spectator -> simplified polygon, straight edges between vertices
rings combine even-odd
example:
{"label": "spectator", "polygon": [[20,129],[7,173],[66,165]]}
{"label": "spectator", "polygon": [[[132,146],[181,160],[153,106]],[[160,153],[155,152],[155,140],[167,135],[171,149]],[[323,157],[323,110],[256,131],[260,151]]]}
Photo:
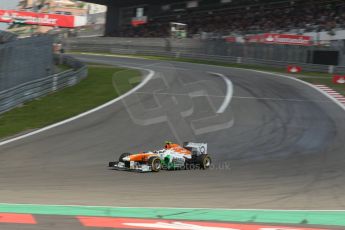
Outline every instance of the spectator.
{"label": "spectator", "polygon": [[197,11],[192,12],[188,12],[183,15],[177,14],[170,17],[155,18],[144,25],[136,27],[129,26],[123,27],[119,33],[115,33],[114,36],[133,37],[168,37],[170,28],[169,23],[173,21],[184,23],[188,25],[188,33],[191,37],[196,34],[202,34],[203,32],[212,33],[216,35],[228,35],[232,33],[240,33],[244,34],[249,33],[280,32],[287,32],[294,29],[308,31],[322,31],[324,30],[331,31],[335,28],[345,28],[345,1],[324,1],[310,0],[288,1],[276,3],[258,3],[258,0],[249,0],[240,2],[253,3],[248,6],[239,6],[227,9],[205,11],[201,12]]}

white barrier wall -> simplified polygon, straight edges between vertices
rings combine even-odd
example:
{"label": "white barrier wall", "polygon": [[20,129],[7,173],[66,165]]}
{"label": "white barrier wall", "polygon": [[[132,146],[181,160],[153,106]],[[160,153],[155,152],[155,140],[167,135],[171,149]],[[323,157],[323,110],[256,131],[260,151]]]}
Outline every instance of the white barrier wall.
{"label": "white barrier wall", "polygon": [[337,30],[339,31],[334,31],[334,35],[331,35],[330,32],[316,32],[306,33],[303,35],[312,36],[314,39],[314,41],[330,41],[341,40],[345,40],[345,30]]}

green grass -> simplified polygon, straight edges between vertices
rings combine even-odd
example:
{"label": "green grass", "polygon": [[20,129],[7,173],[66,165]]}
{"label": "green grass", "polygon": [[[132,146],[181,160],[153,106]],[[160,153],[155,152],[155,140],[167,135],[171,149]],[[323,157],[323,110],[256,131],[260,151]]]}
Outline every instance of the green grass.
{"label": "green grass", "polygon": [[[341,94],[345,96],[345,88],[341,85],[336,85],[332,83],[332,74],[316,72],[310,72],[304,71],[298,75],[287,74],[286,70],[285,68],[281,68],[267,67],[255,65],[237,64],[223,62],[217,61],[199,60],[187,58],[176,58],[160,56],[135,55],[119,55],[113,54],[117,56],[132,57],[138,57],[153,60],[160,60],[173,61],[186,62],[200,64],[214,65],[227,67],[231,67],[249,69],[258,70],[276,73],[282,73],[288,75],[293,76],[307,82],[314,84],[322,84],[327,86],[335,90]],[[110,53],[93,53],[91,54],[109,55],[113,55]],[[84,53],[82,52],[73,52],[76,53]]]}
{"label": "green grass", "polygon": [[[339,93],[345,96],[345,88],[341,85],[335,85],[333,82],[333,76],[332,74],[317,72],[312,72],[304,71],[300,74],[296,75],[290,74],[287,73],[285,68],[281,68],[267,67],[253,65],[237,64],[231,64],[222,62],[212,61],[197,60],[193,59],[177,58],[165,58],[167,57],[160,58],[154,57],[156,61],[157,60],[170,60],[186,62],[193,63],[206,64],[230,67],[242,68],[249,69],[267,71],[267,72],[282,73],[287,75],[294,76],[297,78],[312,84],[322,84],[327,86],[333,89]],[[147,58],[153,58],[148,55]]]}
{"label": "green grass", "polygon": [[[131,70],[120,68],[108,67],[93,65],[89,69],[88,77],[75,86],[67,88],[39,99],[26,103],[22,106],[0,115],[0,138],[11,136],[23,132],[43,127],[66,119],[96,107],[109,101],[128,91],[141,81],[141,73],[136,70]],[[113,84],[116,83],[116,91]]]}
{"label": "green grass", "polygon": [[193,59],[177,58],[160,58],[157,60],[170,60],[186,62],[204,64],[217,65],[219,66],[232,67],[250,69],[256,70],[260,70],[270,72],[288,74],[286,75],[294,76],[304,81],[308,82],[312,84],[322,84],[327,86],[333,89],[339,93],[345,96],[345,88],[341,85],[335,85],[332,80],[333,80],[333,76],[332,74],[317,72],[310,72],[304,71],[300,74],[296,75],[290,74],[287,73],[285,68],[281,68],[267,67],[253,65],[237,64],[231,64],[222,62],[212,61],[197,60]]}
{"label": "green grass", "polygon": [[[135,57],[148,59],[153,60],[174,61],[182,62],[186,62],[200,64],[212,65],[228,67],[240,68],[258,70],[266,71],[271,72],[282,73],[287,74],[286,69],[286,68],[267,67],[256,65],[241,64],[229,63],[220,61],[202,60],[187,58],[178,58],[162,56],[137,55],[127,54],[129,55],[119,55],[111,53],[98,52],[96,53],[91,53],[89,54],[104,55],[112,55],[122,57]],[[331,78],[332,76],[333,75],[327,73],[313,72],[308,72],[304,71],[301,76],[302,77],[308,76],[309,77],[320,77]],[[69,52],[72,54],[79,54],[86,53],[87,55],[87,52]]]}

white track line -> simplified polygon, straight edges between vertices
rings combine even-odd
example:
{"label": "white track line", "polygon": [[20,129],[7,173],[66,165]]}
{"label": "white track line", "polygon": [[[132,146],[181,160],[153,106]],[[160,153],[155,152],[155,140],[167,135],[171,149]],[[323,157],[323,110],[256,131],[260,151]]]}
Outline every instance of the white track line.
{"label": "white track line", "polygon": [[336,104],[342,109],[345,111],[345,105],[339,101],[317,86],[299,79],[285,75],[281,74],[268,72],[264,71],[254,70],[239,68],[234,68],[232,69],[245,70],[260,73],[264,74],[269,75],[277,76],[293,80],[299,82],[312,88],[316,90],[328,98]]}
{"label": "white track line", "polygon": [[141,83],[126,93],[100,106],[88,111],[73,117],[65,120],[37,130],[17,137],[0,142],[0,146],[2,146],[10,143],[16,141],[35,135],[43,132],[57,127],[76,120],[98,111],[107,107],[134,93],[145,85],[151,80],[155,73],[153,70],[134,67],[129,67],[133,69],[138,69],[146,71],[150,72],[149,73],[149,74],[145,76],[145,77]]}
{"label": "white track line", "polygon": [[[295,81],[299,82],[312,88],[316,90],[328,98],[333,102],[339,106],[339,107],[345,111],[345,105],[334,98],[321,89],[316,86],[319,86],[329,90],[333,90],[332,89],[324,85],[314,85],[312,84],[296,78],[294,77],[289,76],[281,74],[271,72],[255,70],[251,69],[240,68],[234,67],[228,67],[213,65],[209,64],[193,63],[188,63],[190,64],[197,65],[208,66],[213,68],[215,67],[229,69],[235,69],[243,71],[249,71],[253,72],[260,73],[273,76],[277,76],[289,79]],[[137,59],[142,59],[147,60],[147,58],[134,57]],[[175,61],[171,61],[174,62],[178,63],[182,63],[184,62]],[[151,60],[153,59],[148,59]]]}
{"label": "white track line", "polygon": [[[229,69],[235,69],[243,71],[250,71],[258,73],[260,73],[273,76],[277,76],[285,78],[299,82],[312,88],[316,90],[328,98],[333,102],[339,106],[339,107],[345,111],[345,105],[334,98],[321,89],[316,86],[319,86],[329,90],[333,90],[332,89],[323,85],[314,85],[312,84],[296,78],[294,77],[289,76],[281,74],[264,71],[255,70],[242,68],[232,67],[228,67],[213,65],[209,64],[193,63],[188,63],[190,64],[197,65],[208,66],[213,68],[215,67]],[[137,59],[142,59],[147,60],[147,58],[135,57]],[[178,63],[182,63],[184,62],[175,61],[171,61],[174,62]],[[92,55],[94,54],[84,53],[88,55]],[[148,59],[151,60],[153,59]]]}
{"label": "white track line", "polygon": [[[278,101],[297,102],[313,102],[330,103],[329,100],[312,100],[294,99],[290,99],[276,98],[262,97],[264,98],[256,97],[252,97],[236,96],[232,96],[233,99],[239,99],[258,100],[263,100]],[[147,92],[145,92],[137,91],[135,94],[154,95],[160,95],[179,96],[183,96],[190,97],[190,94],[168,93]],[[224,98],[227,96],[219,95],[212,95],[208,94],[207,96],[209,97],[220,98]],[[345,97],[342,98],[337,100],[341,100],[344,99],[345,101]],[[204,97],[204,95],[200,95],[200,97]]]}
{"label": "white track line", "polygon": [[[273,76],[277,76],[289,79],[295,81],[299,82],[312,88],[316,90],[328,98],[333,102],[338,105],[341,109],[345,111],[345,104],[342,103],[337,100],[315,85],[312,84],[296,78],[294,77],[289,76],[281,74],[270,72],[257,70],[249,69],[234,67],[227,67],[214,65],[208,64],[194,63],[192,63],[190,64],[208,66],[213,68],[215,67],[229,69],[235,69],[243,71],[249,71],[253,72],[260,73]],[[328,89],[332,90],[331,88],[323,86],[324,87]],[[181,63],[181,62],[176,61],[176,62]],[[140,58],[136,57],[139,59],[142,59]]]}
{"label": "white track line", "polygon": [[210,74],[221,77],[225,82],[226,84],[226,88],[227,90],[225,98],[221,106],[216,113],[220,114],[225,112],[225,111],[229,105],[231,101],[233,94],[233,85],[230,79],[228,78],[224,75],[219,73],[209,72]]}

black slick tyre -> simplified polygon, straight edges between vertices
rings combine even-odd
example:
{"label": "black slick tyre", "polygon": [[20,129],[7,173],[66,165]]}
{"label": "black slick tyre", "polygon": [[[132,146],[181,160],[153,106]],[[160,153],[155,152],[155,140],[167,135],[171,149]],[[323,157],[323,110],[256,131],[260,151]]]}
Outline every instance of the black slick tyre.
{"label": "black slick tyre", "polygon": [[153,156],[155,157],[150,157],[148,160],[148,165],[152,168],[150,169],[154,172],[159,172],[161,169],[161,160],[157,157]]}
{"label": "black slick tyre", "polygon": [[131,155],[130,153],[124,153],[122,154],[121,154],[119,158],[119,162],[124,162],[123,158],[127,157]]}
{"label": "black slick tyre", "polygon": [[197,158],[197,162],[196,163],[198,164],[201,169],[206,169],[210,168],[211,162],[212,162],[210,157],[208,156],[210,155],[201,155]]}

